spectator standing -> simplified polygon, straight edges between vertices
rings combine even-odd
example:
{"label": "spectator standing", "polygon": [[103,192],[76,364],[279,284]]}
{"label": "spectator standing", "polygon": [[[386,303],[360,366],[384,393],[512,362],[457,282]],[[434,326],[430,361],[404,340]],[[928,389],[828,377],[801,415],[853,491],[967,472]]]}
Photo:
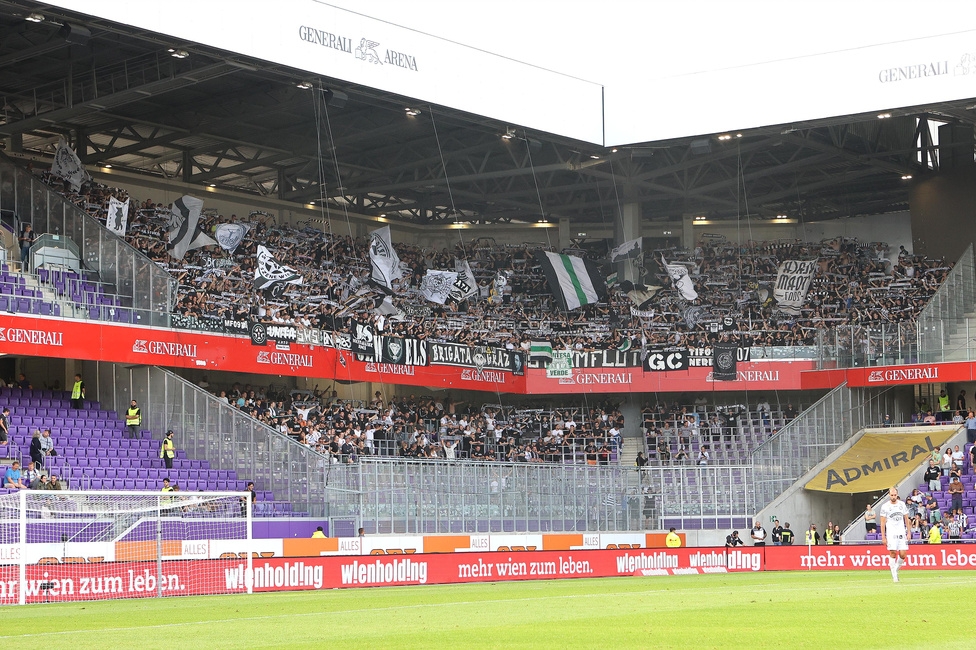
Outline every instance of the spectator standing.
{"label": "spectator standing", "polygon": [[794,534],[790,527],[790,523],[786,522],[784,527],[780,534],[781,540],[781,544],[787,546],[792,546],[794,539]]}
{"label": "spectator standing", "polygon": [[160,449],[160,458],[164,460],[164,464],[167,469],[173,469],[173,460],[175,457],[175,444],[173,440],[174,432],[170,429],[162,442]]}
{"label": "spectator standing", "polygon": [[130,439],[138,438],[139,434],[139,429],[142,423],[142,418],[141,409],[138,407],[136,399],[132,399],[125,415],[125,423],[128,429]]}
{"label": "spectator standing", "polygon": [[865,528],[867,533],[873,533],[877,531],[876,514],[871,503],[868,503],[866,507],[864,516],[865,522]]}
{"label": "spectator standing", "polygon": [[9,429],[9,423],[10,409],[5,406],[0,414],[0,445],[4,445],[8,443]]}
{"label": "spectator standing", "polygon": [[22,265],[26,265],[29,254],[30,248],[36,240],[36,234],[30,224],[25,224],[20,236],[19,237],[19,241],[21,253],[21,261]]}
{"label": "spectator standing", "polygon": [[821,540],[821,536],[818,532],[815,524],[811,524],[809,528],[805,534],[805,541],[806,545],[810,546],[815,545],[819,545]]}
{"label": "spectator standing", "polygon": [[84,408],[84,402],[86,395],[85,384],[80,373],[74,375],[74,381],[71,394],[71,405],[73,409],[80,410]]}
{"label": "spectator standing", "polygon": [[774,521],[774,526],[771,532],[770,536],[773,546],[780,546],[782,542],[782,533],[784,529],[780,524],[778,519]]}
{"label": "spectator standing", "polygon": [[967,442],[972,443],[976,442],[976,412],[969,410],[965,421],[967,433]]}
{"label": "spectator standing", "polygon": [[941,489],[941,483],[940,478],[942,475],[942,469],[936,464],[934,460],[930,460],[929,465],[924,474],[923,478],[927,483],[931,491],[936,491]]}
{"label": "spectator standing", "polygon": [[765,546],[767,534],[766,530],[762,527],[761,523],[757,519],[751,531],[751,536],[755,547],[756,546]]}
{"label": "spectator standing", "polygon": [[29,447],[29,451],[32,463],[37,466],[43,467],[44,463],[44,454],[41,445],[41,432],[35,429]]}
{"label": "spectator standing", "polygon": [[963,501],[964,487],[959,478],[960,477],[955,477],[950,485],[948,490],[951,497],[951,503],[950,510],[955,511],[963,508]]}

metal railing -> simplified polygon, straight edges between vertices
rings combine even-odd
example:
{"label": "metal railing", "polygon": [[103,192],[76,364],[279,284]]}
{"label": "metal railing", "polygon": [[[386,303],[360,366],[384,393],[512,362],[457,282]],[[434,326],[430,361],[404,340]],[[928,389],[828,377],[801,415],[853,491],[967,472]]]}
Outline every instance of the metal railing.
{"label": "metal railing", "polygon": [[895,413],[895,422],[904,418],[895,404],[895,395],[884,389],[868,389],[850,388],[844,383],[834,389],[756,449],[752,455],[754,471],[754,505],[757,511],[766,506],[851,437],[866,426],[882,422],[885,414]]}
{"label": "metal railing", "polygon": [[752,466],[710,466],[706,467],[647,467],[639,471],[641,507],[644,519],[642,528],[665,529],[672,527],[688,529],[725,529],[739,527],[750,520],[757,509],[754,505],[752,490],[754,471]]}
{"label": "metal railing", "polygon": [[0,153],[0,211],[13,211],[21,223],[31,223],[35,232],[53,234],[69,238],[78,247],[82,265],[88,270],[98,272],[99,281],[115,286],[114,293],[122,297],[126,307],[134,311],[140,323],[160,327],[168,327],[170,311],[177,285],[166,270],[160,268],[147,257],[106,228],[97,220],[50,189],[41,181]]}
{"label": "metal railing", "polygon": [[[974,250],[971,244],[956,263],[946,279],[929,301],[918,317],[919,362],[932,362],[952,360],[973,360],[976,349],[969,331],[969,322],[965,314],[976,310],[976,266],[974,262]],[[954,336],[961,331],[964,338]]]}
{"label": "metal railing", "polygon": [[157,367],[129,367],[113,364],[97,364],[97,383],[100,401],[122,410],[130,399],[136,399],[143,408],[143,424],[159,436],[167,430],[173,430],[177,449],[185,450],[189,458],[209,461],[211,468],[234,470],[239,478],[254,481],[257,491],[272,491],[275,501],[289,501],[294,510],[318,517],[325,517],[327,509],[326,483],[330,467],[328,458],[265,425],[173,373]]}
{"label": "metal railing", "polygon": [[913,322],[842,325],[821,331],[818,336],[819,368],[837,368],[976,360],[976,321],[970,321],[966,314],[976,311],[976,268],[973,246],[970,245],[955,264],[943,282]]}
{"label": "metal railing", "polygon": [[358,463],[332,466],[326,473],[330,517],[356,519],[368,533],[478,533],[572,531],[622,531],[642,529],[641,501],[635,490],[628,487],[628,474],[634,470],[611,466],[599,466],[461,461],[423,461],[365,458]]}

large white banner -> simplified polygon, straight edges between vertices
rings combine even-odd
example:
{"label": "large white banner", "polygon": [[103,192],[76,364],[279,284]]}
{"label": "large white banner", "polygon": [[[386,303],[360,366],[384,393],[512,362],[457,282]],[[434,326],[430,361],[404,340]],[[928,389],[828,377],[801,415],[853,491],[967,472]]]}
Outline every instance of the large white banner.
{"label": "large white banner", "polygon": [[130,201],[128,198],[124,203],[113,196],[110,199],[106,222],[106,227],[120,237],[124,237],[127,230],[127,224]]}
{"label": "large white banner", "polygon": [[792,315],[800,315],[800,309],[804,303],[817,266],[817,260],[805,261],[788,260],[781,263],[778,267],[777,277],[773,295],[779,310]]}

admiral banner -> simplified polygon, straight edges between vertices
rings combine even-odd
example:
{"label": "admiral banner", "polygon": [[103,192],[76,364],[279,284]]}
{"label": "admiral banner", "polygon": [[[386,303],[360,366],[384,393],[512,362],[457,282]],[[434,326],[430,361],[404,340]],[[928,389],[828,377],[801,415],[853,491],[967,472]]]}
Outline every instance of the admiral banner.
{"label": "admiral banner", "polygon": [[524,374],[525,365],[524,356],[521,352],[511,351],[500,348],[485,346],[467,346],[462,344],[429,342],[428,348],[430,364],[457,366],[479,370],[489,369],[507,371],[519,376]]}

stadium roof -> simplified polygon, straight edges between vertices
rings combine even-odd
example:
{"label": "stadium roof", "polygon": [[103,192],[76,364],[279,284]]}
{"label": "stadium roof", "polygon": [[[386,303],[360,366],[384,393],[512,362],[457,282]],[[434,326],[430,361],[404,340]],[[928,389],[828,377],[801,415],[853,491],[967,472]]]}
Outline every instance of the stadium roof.
{"label": "stadium roof", "polygon": [[930,121],[956,124],[971,130],[976,122],[976,100],[944,102],[889,111],[884,119],[873,113],[630,145],[610,149],[521,127],[334,79],[312,78],[300,71],[97,18],[88,17],[23,0],[0,0],[0,136],[7,138],[7,153],[50,154],[62,134],[75,143],[86,163],[308,204],[325,196],[332,206],[419,224],[445,222],[533,222],[568,217],[576,224],[612,223],[621,203],[639,201],[643,219],[667,221],[693,214],[715,219],[791,217],[811,221],[908,209],[909,176],[920,177],[932,168],[925,162]]}

